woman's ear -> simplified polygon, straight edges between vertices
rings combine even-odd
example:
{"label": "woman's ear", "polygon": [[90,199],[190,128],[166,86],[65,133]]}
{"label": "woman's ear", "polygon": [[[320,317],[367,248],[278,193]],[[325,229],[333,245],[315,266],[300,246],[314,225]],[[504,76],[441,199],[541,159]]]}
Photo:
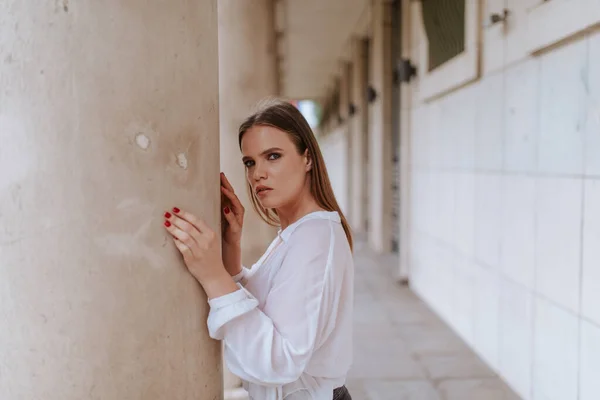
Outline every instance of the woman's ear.
{"label": "woman's ear", "polygon": [[308,153],[308,149],[306,149],[304,155],[305,162],[306,168],[306,172],[310,171],[312,168],[312,159],[309,152]]}

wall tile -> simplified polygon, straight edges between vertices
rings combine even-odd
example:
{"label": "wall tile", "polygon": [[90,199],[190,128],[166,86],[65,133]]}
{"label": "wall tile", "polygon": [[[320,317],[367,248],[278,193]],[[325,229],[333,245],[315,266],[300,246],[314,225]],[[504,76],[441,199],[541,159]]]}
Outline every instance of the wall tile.
{"label": "wall tile", "polygon": [[512,67],[506,71],[506,79],[505,83],[506,97],[504,111],[505,125],[504,134],[505,138],[504,153],[504,169],[508,171],[535,172],[537,168],[537,145],[539,91],[539,63],[537,59],[532,59]]}
{"label": "wall tile", "polygon": [[597,400],[600,395],[600,380],[598,376],[600,369],[600,326],[592,324],[586,321],[581,321],[581,328],[580,364],[580,394],[579,400]]}
{"label": "wall tile", "polygon": [[498,268],[500,264],[501,227],[502,195],[502,176],[494,174],[480,174],[476,176],[475,185],[475,256],[477,260],[493,268]]}
{"label": "wall tile", "polygon": [[498,272],[483,266],[478,266],[475,276],[474,321],[474,345],[481,357],[489,364],[497,369],[499,362],[499,342],[500,294],[500,281]]}
{"label": "wall tile", "polygon": [[507,277],[531,290],[534,288],[535,257],[535,212],[536,208],[535,197],[535,191],[536,183],[535,178],[524,176],[509,176],[503,177],[502,214],[501,220],[502,232],[501,257],[502,271]]}
{"label": "wall tile", "polygon": [[445,246],[435,243],[432,247],[432,252],[431,261],[434,263],[430,269],[431,273],[429,284],[430,286],[430,298],[433,306],[442,317],[448,319],[453,318],[453,311],[455,284],[455,275],[456,255]]}
{"label": "wall tile", "polygon": [[460,121],[457,112],[457,95],[453,93],[437,102],[439,109],[437,119],[437,124],[435,128],[435,165],[441,168],[447,168],[456,165],[456,153],[461,146],[459,141],[460,129]]}
{"label": "wall tile", "polygon": [[582,78],[587,74],[585,62],[587,53],[587,43],[584,39],[556,49],[542,56],[541,60],[540,126],[538,148],[538,169],[543,172],[567,174],[581,174],[583,170],[584,108],[584,82]]}
{"label": "wall tile", "polygon": [[531,373],[533,333],[533,295],[520,285],[504,280],[500,287],[500,312],[499,355],[499,372],[523,399],[529,399],[531,391]]}
{"label": "wall tile", "polygon": [[582,314],[596,323],[600,325],[600,180],[586,180],[584,184],[585,188],[584,211],[583,248],[582,300]]}
{"label": "wall tile", "polygon": [[480,82],[475,82],[454,93],[446,99],[449,105],[448,110],[451,114],[446,119],[441,121],[443,125],[447,120],[451,122],[452,129],[446,138],[447,143],[444,149],[452,155],[449,166],[464,169],[473,169],[475,165],[475,146],[476,116],[476,112],[462,112],[465,110],[476,110],[477,105],[478,93],[481,87]]}
{"label": "wall tile", "polygon": [[474,203],[475,195],[474,191],[475,181],[475,176],[470,172],[465,173],[458,173],[455,178],[455,200],[454,223],[454,230],[453,234],[454,242],[459,252],[463,253],[466,257],[472,257],[474,252],[474,226],[475,222]]}
{"label": "wall tile", "polygon": [[503,112],[504,96],[504,74],[499,73],[484,78],[484,81],[481,83],[476,106],[475,157],[475,168],[496,171],[501,171],[503,164],[503,148],[504,116]]}
{"label": "wall tile", "polygon": [[533,376],[533,400],[577,400],[578,382],[578,366],[579,321],[575,315],[544,300],[539,298],[535,302],[534,353]]}
{"label": "wall tile", "polygon": [[447,172],[437,174],[437,184],[438,186],[435,194],[436,196],[437,222],[433,221],[436,227],[435,235],[441,239],[448,243],[453,243],[454,235],[455,194],[456,186],[455,182],[456,174],[451,172]]}
{"label": "wall tile", "polygon": [[452,308],[446,313],[446,317],[450,322],[452,326],[463,340],[470,345],[474,346],[474,308],[475,286],[476,281],[474,272],[468,260],[458,257],[455,261],[452,304]]}
{"label": "wall tile", "polygon": [[582,180],[573,178],[538,178],[536,196],[537,212],[536,239],[536,290],[559,304],[575,313],[579,312],[581,260],[580,255],[581,238],[582,200]]}
{"label": "wall tile", "polygon": [[589,39],[589,64],[587,70],[587,87],[586,108],[587,114],[586,125],[585,148],[585,174],[591,175],[600,176],[600,77],[599,70],[600,72],[600,32],[596,31]]}

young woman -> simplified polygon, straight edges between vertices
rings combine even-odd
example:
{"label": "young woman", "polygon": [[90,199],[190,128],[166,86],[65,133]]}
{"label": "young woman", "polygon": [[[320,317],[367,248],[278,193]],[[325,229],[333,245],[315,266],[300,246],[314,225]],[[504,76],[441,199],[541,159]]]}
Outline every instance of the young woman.
{"label": "young woman", "polygon": [[202,220],[189,212],[175,208],[165,214],[165,225],[180,251],[189,270],[204,288],[209,299],[208,326],[210,337],[224,342],[224,358],[230,371],[241,378],[252,400],[310,400],[352,399],[344,385],[352,360],[353,291],[354,272],[351,231],[335,199],[323,158],[311,128],[298,110],[290,103],[277,101],[251,116],[239,128],[239,142],[247,175],[248,188],[254,208],[267,223],[280,227],[277,235],[264,254],[250,269],[242,266],[240,246],[244,209],[225,176],[221,175],[221,190],[224,197],[221,238]]}

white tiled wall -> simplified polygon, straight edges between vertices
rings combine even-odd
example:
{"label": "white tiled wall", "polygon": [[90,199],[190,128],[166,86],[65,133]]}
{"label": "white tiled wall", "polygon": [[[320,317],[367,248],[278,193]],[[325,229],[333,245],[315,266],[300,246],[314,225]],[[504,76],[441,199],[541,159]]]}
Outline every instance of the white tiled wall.
{"label": "white tiled wall", "polygon": [[533,337],[534,295],[523,286],[509,281],[500,279],[500,307],[498,344],[499,348],[499,359],[496,367],[500,373],[519,395],[525,399],[530,397],[532,382],[531,371],[533,352]]}
{"label": "white tiled wall", "polygon": [[535,299],[533,354],[534,358],[533,363],[532,391],[534,400],[556,400],[577,399],[578,386],[579,328],[579,321],[576,315],[565,310],[542,298]]}
{"label": "white tiled wall", "polygon": [[336,199],[343,213],[347,214],[349,202],[348,182],[349,178],[348,174],[347,129],[347,124],[343,124],[334,129],[325,136],[319,139],[319,144],[327,167],[327,171],[329,175]]}
{"label": "white tiled wall", "polygon": [[587,179],[585,183],[584,212],[583,235],[583,261],[582,284],[582,298],[581,311],[582,315],[600,326],[600,180]]}
{"label": "white tiled wall", "polygon": [[504,94],[505,98],[504,107],[504,129],[503,133],[504,141],[504,170],[512,172],[536,172],[537,158],[539,94],[539,62],[535,59],[529,59],[505,71]]}
{"label": "white tiled wall", "polygon": [[[411,121],[411,286],[526,400],[600,400],[600,211],[600,43],[600,32],[591,33],[535,56],[527,55],[524,41],[526,12],[537,0],[487,1],[489,10],[508,4],[514,13],[504,32],[494,27],[484,33],[485,46],[491,45],[498,52],[483,52],[483,75],[480,80],[428,103],[413,102]],[[419,89],[418,77],[411,85],[416,93]]]}
{"label": "white tiled wall", "polygon": [[536,246],[535,236],[536,232],[536,178],[531,176],[505,175],[503,178],[501,216],[501,267],[504,277],[522,286],[529,291],[533,291],[535,286]]}
{"label": "white tiled wall", "polygon": [[581,243],[582,209],[582,180],[578,178],[556,178],[539,177],[537,181],[536,202],[536,292],[576,314],[579,312],[581,257],[580,251]]}
{"label": "white tiled wall", "polygon": [[579,382],[580,388],[580,400],[596,400],[600,391],[600,379],[598,379],[598,373],[600,370],[600,327],[586,321],[581,321],[580,330],[581,328],[581,348],[580,371],[580,378]]}
{"label": "white tiled wall", "polygon": [[585,84],[589,76],[587,69],[587,50],[588,40],[581,39],[576,42],[552,51],[540,58],[540,89],[539,93],[540,107],[538,115],[540,124],[538,135],[538,171],[543,172],[563,174],[581,174],[583,166],[583,147],[585,106]]}
{"label": "white tiled wall", "polygon": [[595,35],[589,39],[589,43],[587,89],[587,97],[586,108],[587,116],[586,121],[585,152],[585,173],[588,175],[600,176],[600,140],[600,74],[596,73],[600,70],[600,35]]}

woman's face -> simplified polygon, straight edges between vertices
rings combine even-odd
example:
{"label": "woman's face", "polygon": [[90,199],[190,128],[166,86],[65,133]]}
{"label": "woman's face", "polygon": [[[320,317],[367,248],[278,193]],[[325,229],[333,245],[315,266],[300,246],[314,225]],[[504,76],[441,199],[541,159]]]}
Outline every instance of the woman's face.
{"label": "woman's face", "polygon": [[299,154],[294,144],[287,133],[271,126],[263,126],[257,125],[247,130],[243,136],[241,147],[244,163],[246,167],[247,178],[262,207],[278,209],[293,203],[303,197],[303,191],[308,190],[307,179],[307,173],[310,169],[308,157],[304,154]]}

